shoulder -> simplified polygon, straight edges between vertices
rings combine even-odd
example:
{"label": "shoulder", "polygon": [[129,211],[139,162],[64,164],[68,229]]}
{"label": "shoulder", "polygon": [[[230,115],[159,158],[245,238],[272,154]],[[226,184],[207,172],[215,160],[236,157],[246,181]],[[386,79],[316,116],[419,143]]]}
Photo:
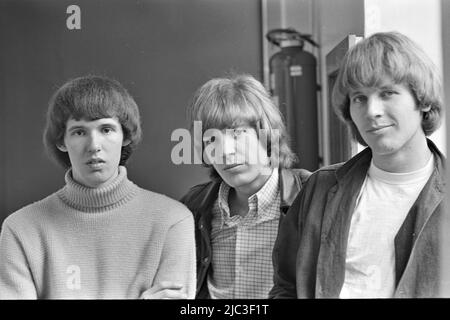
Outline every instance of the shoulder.
{"label": "shoulder", "polygon": [[296,168],[286,169],[282,170],[283,174],[283,178],[287,179],[286,178],[286,174],[293,175],[296,179],[300,180],[302,186],[305,185],[308,180],[316,180],[321,179],[334,178],[337,170],[342,167],[343,163],[335,164],[323,167],[313,172],[305,169]]}
{"label": "shoulder", "polygon": [[39,225],[44,223],[49,219],[45,218],[49,215],[48,214],[52,207],[54,207],[54,203],[58,200],[56,193],[53,193],[45,198],[29,204],[14,212],[9,215],[3,222],[3,227],[8,227],[12,229],[17,231],[21,230],[25,232],[30,232]]}
{"label": "shoulder", "polygon": [[170,217],[179,220],[191,216],[191,212],[185,205],[178,201],[166,195],[156,192],[140,188],[139,187],[138,200],[138,205],[146,209],[145,211],[151,211],[154,213],[160,213],[161,215]]}
{"label": "shoulder", "polygon": [[306,219],[306,217],[310,216],[309,212],[315,212],[316,214],[312,215],[314,221],[320,221],[323,213],[323,207],[327,201],[328,195],[331,189],[337,185],[337,177],[336,173],[338,169],[342,167],[343,163],[339,163],[323,167],[311,173],[309,177],[291,206],[290,212],[296,212],[296,216],[302,217],[302,219]]}
{"label": "shoulder", "polygon": [[293,175],[299,179],[303,185],[308,179],[311,176],[312,172],[308,170],[299,168],[289,168],[291,169],[286,169],[287,171],[292,173]]}
{"label": "shoulder", "polygon": [[333,164],[334,165],[325,166],[309,174],[307,180],[303,184],[301,192],[305,197],[310,198],[314,196],[318,196],[320,194],[325,194],[332,187],[337,184],[337,171],[342,167],[343,163]]}
{"label": "shoulder", "polygon": [[190,188],[186,194],[182,197],[180,201],[185,204],[190,208],[199,205],[204,202],[207,197],[211,194],[216,187],[220,186],[220,182],[214,181],[207,181],[209,182],[202,183],[194,186]]}
{"label": "shoulder", "polygon": [[142,202],[151,203],[154,208],[159,208],[171,211],[186,211],[187,209],[181,202],[174,199],[164,194],[152,191],[146,189],[140,188],[139,196]]}
{"label": "shoulder", "polygon": [[310,183],[307,184],[312,185],[319,183],[321,184],[326,183],[336,183],[336,172],[342,167],[344,163],[336,163],[338,164],[334,164],[322,167],[312,173],[308,179]]}
{"label": "shoulder", "polygon": [[190,197],[200,194],[204,192],[210,188],[214,183],[213,181],[210,181],[203,183],[192,186],[188,191],[183,197],[183,198]]}
{"label": "shoulder", "polygon": [[346,163],[344,162],[340,162],[342,163],[338,163],[322,167],[323,168],[320,168],[311,174],[326,176],[327,175],[333,175]]}

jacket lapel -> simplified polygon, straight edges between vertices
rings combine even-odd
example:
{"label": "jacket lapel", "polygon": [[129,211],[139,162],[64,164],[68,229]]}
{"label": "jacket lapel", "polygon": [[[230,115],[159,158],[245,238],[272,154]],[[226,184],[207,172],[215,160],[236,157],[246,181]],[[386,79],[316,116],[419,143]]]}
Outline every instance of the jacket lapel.
{"label": "jacket lapel", "polygon": [[329,190],[323,221],[321,236],[321,243],[318,261],[316,288],[316,296],[325,298],[338,297],[344,280],[345,272],[345,264],[348,236],[351,219],[359,192],[365,179],[371,158],[371,150],[367,148],[336,171],[336,178],[337,184]]}
{"label": "jacket lapel", "polygon": [[442,174],[440,174],[435,170],[432,176],[429,181],[421,192],[417,200],[417,209],[418,213],[417,216],[414,230],[414,234],[419,237],[423,229],[430,217],[433,213],[437,207],[442,201],[444,197],[444,188],[442,178]]}
{"label": "jacket lapel", "polygon": [[207,186],[205,193],[201,193],[197,201],[193,201],[193,203],[198,203],[198,207],[194,210],[199,213],[199,219],[198,221],[199,229],[202,230],[209,236],[211,232],[211,228],[212,214],[211,214],[214,203],[217,198],[219,188],[220,188],[221,181],[214,181]]}
{"label": "jacket lapel", "polygon": [[[396,270],[397,289],[402,287],[401,280],[407,269],[409,259],[415,247],[416,241],[420,238],[427,223],[435,212],[437,208],[443,201],[445,193],[444,168],[443,162],[444,158],[435,145],[428,139],[428,145],[433,153],[435,162],[435,168],[431,176],[419,195],[411,209],[404,223],[395,238]],[[400,294],[398,291],[396,295]]]}

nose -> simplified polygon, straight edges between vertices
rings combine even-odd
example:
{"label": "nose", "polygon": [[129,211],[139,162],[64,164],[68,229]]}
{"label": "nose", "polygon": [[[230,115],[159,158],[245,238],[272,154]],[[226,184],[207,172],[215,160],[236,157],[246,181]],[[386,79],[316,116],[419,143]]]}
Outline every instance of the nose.
{"label": "nose", "polygon": [[99,134],[94,131],[95,132],[91,132],[89,136],[88,145],[87,143],[88,152],[93,153],[99,152],[101,149],[101,138]]}
{"label": "nose", "polygon": [[384,111],[384,107],[383,102],[381,98],[375,95],[368,97],[367,106],[367,116],[371,118],[376,118],[381,117]]}
{"label": "nose", "polygon": [[230,134],[223,134],[222,139],[222,143],[224,163],[226,164],[230,164],[234,162],[235,161],[236,149],[236,141],[234,137]]}

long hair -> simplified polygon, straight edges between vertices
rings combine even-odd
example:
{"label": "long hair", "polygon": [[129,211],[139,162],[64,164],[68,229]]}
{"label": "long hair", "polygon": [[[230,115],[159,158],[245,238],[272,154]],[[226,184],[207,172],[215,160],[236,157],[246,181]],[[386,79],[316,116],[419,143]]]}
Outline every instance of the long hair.
{"label": "long hair", "polygon": [[419,46],[406,36],[397,32],[379,32],[358,43],[348,51],[342,62],[332,94],[333,107],[337,115],[348,124],[360,143],[367,145],[359,133],[350,115],[350,106],[349,91],[364,87],[378,87],[384,78],[390,79],[396,83],[406,85],[411,91],[415,99],[417,107],[421,110],[431,107],[429,111],[423,113],[422,128],[426,136],[434,132],[440,125],[443,105],[441,80],[435,65]]}
{"label": "long hair", "polygon": [[[252,76],[247,74],[239,74],[221,78],[215,78],[208,81],[197,90],[187,110],[189,123],[192,131],[194,121],[202,121],[202,134],[209,129],[220,129],[233,128],[243,124],[252,126],[258,134],[262,129],[267,135],[267,153],[272,165],[284,168],[291,168],[297,158],[289,146],[289,139],[282,115],[273,102],[264,86]],[[211,167],[211,177],[218,178],[218,174],[213,167],[204,163],[205,167]],[[279,143],[271,143],[275,140]]]}

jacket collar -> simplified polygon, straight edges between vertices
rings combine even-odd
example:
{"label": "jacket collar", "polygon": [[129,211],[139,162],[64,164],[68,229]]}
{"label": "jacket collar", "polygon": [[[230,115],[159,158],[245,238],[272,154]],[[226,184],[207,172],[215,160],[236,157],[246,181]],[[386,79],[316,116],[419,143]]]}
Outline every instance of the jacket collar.
{"label": "jacket collar", "polygon": [[[281,208],[283,211],[291,206],[291,205],[301,188],[301,182],[299,177],[297,177],[292,169],[283,169],[279,168],[279,186],[281,202]],[[201,193],[198,198],[191,202],[197,204],[196,209],[205,214],[205,215],[209,212],[217,198],[220,186],[222,180],[215,180],[208,184],[204,193]]]}
{"label": "jacket collar", "polygon": [[294,200],[302,187],[301,183],[301,179],[295,174],[293,170],[285,169],[279,169],[279,183],[281,202],[281,207],[283,211],[291,206]]}
{"label": "jacket collar", "polygon": [[[365,149],[346,162],[339,168],[336,171],[336,178],[339,184],[348,175],[346,174],[352,173],[355,169],[359,170],[364,169],[366,173],[368,169],[372,158],[372,152],[370,148],[365,148]],[[436,146],[431,140],[427,138],[427,144],[429,148],[435,157],[436,162],[435,167],[441,174],[437,182],[436,187],[442,190],[445,186],[442,173],[443,173],[445,160],[442,154]]]}
{"label": "jacket collar", "polygon": [[348,175],[353,173],[357,171],[363,170],[365,175],[369,167],[372,157],[372,153],[371,149],[367,147],[362,151],[346,162],[340,167],[335,171],[337,183],[342,183],[348,176]]}
{"label": "jacket collar", "polygon": [[193,206],[192,211],[198,211],[202,214],[206,214],[213,205],[215,200],[216,200],[218,195],[221,182],[221,180],[214,180],[207,184],[203,192],[200,192],[194,200],[193,198],[190,202]]}

